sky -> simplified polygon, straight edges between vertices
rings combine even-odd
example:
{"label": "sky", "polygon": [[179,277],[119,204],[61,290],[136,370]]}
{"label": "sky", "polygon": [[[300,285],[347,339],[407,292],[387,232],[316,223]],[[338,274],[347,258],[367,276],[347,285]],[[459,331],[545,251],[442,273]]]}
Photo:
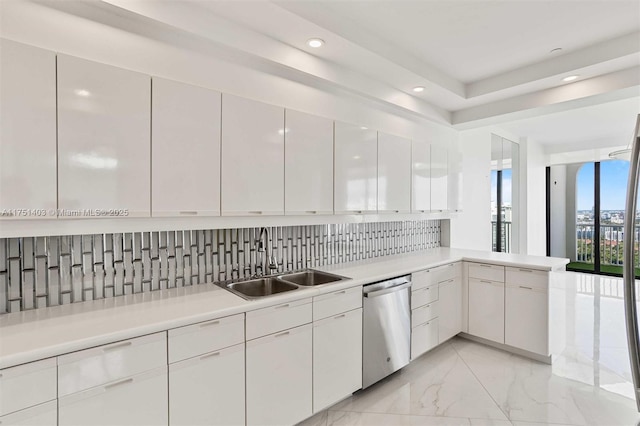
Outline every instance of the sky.
{"label": "sky", "polygon": [[[601,210],[623,210],[625,206],[626,184],[628,178],[629,162],[620,160],[602,161],[600,168],[601,180]],[[594,204],[594,163],[587,163],[578,171],[577,182],[577,210],[591,210]]]}
{"label": "sky", "polygon": [[[502,185],[503,203],[511,204],[512,198],[512,169],[504,169],[502,174],[502,178],[503,182]],[[493,170],[491,172],[491,200],[496,202],[497,198],[497,171]]]}

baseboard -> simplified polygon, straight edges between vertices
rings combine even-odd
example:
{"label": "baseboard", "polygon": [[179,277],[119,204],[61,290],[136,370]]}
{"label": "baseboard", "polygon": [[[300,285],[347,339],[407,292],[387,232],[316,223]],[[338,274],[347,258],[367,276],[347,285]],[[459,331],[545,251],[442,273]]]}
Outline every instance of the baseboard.
{"label": "baseboard", "polygon": [[552,363],[552,356],[545,356],[532,352],[518,348],[488,340],[480,337],[479,337],[462,332],[457,336],[476,342],[499,349],[537,361],[543,363],[551,365]]}

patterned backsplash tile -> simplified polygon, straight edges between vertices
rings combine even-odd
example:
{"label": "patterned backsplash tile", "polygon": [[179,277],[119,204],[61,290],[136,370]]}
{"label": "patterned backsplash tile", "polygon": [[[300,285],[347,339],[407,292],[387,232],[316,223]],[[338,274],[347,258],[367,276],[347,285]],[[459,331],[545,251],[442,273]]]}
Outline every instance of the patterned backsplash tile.
{"label": "patterned backsplash tile", "polygon": [[[0,239],[0,313],[6,313],[176,287],[250,277],[262,273],[265,252],[258,250],[257,242],[262,228],[241,228],[235,229],[125,233]],[[278,264],[278,272],[283,272],[440,247],[440,220],[274,227],[269,227],[270,245]]]}

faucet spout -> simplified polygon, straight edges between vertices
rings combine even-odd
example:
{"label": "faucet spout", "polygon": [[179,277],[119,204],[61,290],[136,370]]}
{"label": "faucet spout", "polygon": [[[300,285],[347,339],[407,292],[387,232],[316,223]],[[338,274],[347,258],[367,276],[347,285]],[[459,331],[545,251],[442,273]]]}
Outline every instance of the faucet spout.
{"label": "faucet spout", "polygon": [[269,230],[267,227],[262,227],[260,231],[258,242],[257,242],[259,251],[264,251],[265,255],[263,261],[263,272],[269,270],[271,274],[278,269],[278,265],[274,255],[273,256],[271,245],[270,243]]}

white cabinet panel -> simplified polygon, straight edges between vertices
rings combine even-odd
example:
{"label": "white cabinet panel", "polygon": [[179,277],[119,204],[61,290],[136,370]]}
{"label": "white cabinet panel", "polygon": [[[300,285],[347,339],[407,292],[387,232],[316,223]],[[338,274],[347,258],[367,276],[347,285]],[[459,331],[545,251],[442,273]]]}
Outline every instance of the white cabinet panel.
{"label": "white cabinet panel", "polygon": [[438,317],[439,306],[439,301],[434,301],[424,305],[411,309],[411,324],[414,326],[421,324]]}
{"label": "white cabinet panel", "polygon": [[480,263],[469,263],[469,277],[484,280],[499,282],[504,282],[505,276],[505,266]]}
{"label": "white cabinet panel", "polygon": [[431,174],[430,176],[431,163],[430,145],[424,142],[413,140],[412,143],[412,212],[429,212],[431,209]]}
{"label": "white cabinet panel", "polygon": [[72,425],[83,426],[129,426],[151,425],[155,426],[168,424],[168,401],[167,366],[154,370],[63,397],[59,398],[59,426],[68,426]]}
{"label": "white cabinet panel", "polygon": [[439,318],[435,318],[425,323],[412,327],[411,336],[411,360],[415,359],[419,356],[438,345],[438,342]]}
{"label": "white cabinet panel", "polygon": [[448,152],[447,148],[435,144],[431,144],[431,167],[430,171],[431,193],[431,211],[446,211],[448,208]]}
{"label": "white cabinet panel", "polygon": [[439,294],[439,289],[437,283],[428,287],[421,288],[416,290],[413,290],[411,294],[411,307],[416,308],[432,302],[438,300]]}
{"label": "white cabinet panel", "polygon": [[285,213],[293,215],[318,214],[333,214],[333,121],[328,119],[292,110],[285,110]]}
{"label": "white cabinet panel", "polygon": [[245,425],[245,370],[244,343],[173,364],[169,366],[169,405],[170,425],[175,426],[217,425],[221,426],[240,425]]}
{"label": "white cabinet panel", "polygon": [[38,361],[0,370],[0,416],[56,399],[57,393],[57,365],[55,357]]}
{"label": "white cabinet panel", "polygon": [[341,313],[362,307],[362,286],[358,286],[352,288],[338,291],[314,297],[313,300],[313,320],[316,321],[331,316],[337,315]]}
{"label": "white cabinet panel", "polygon": [[3,39],[0,42],[0,107],[2,117],[0,127],[0,211],[7,209],[36,209],[32,214],[8,211],[0,217],[31,218],[55,217],[57,205],[56,192],[56,63],[55,53]]}
{"label": "white cabinet panel", "polygon": [[463,165],[462,163],[463,159],[461,151],[451,149],[449,152],[448,163],[448,209],[454,212],[458,212],[463,210]]}
{"label": "white cabinet panel", "polygon": [[339,122],[335,122],[335,181],[334,198],[335,212],[356,214],[363,213],[375,213],[377,209],[377,132],[368,128]]}
{"label": "white cabinet panel", "polygon": [[438,335],[440,344],[462,331],[462,285],[460,276],[439,283],[439,331]]}
{"label": "white cabinet panel", "polygon": [[49,402],[9,414],[5,416],[0,416],[0,424],[4,426],[57,426],[58,417],[57,412],[57,401],[54,400]]}
{"label": "white cabinet panel", "polygon": [[[59,183],[58,188],[60,209],[106,209],[108,213],[121,214],[123,209],[129,216],[149,217],[150,213],[150,136],[151,90],[150,77],[126,70],[64,55],[58,55],[57,62]],[[78,217],[89,217],[83,213]]]}
{"label": "white cabinet panel", "polygon": [[473,278],[469,278],[469,333],[476,336],[500,343],[505,343],[504,336],[505,292],[504,283],[490,281]]}
{"label": "white cabinet panel", "polygon": [[222,110],[222,188],[221,192],[222,214],[227,216],[242,215],[284,215],[284,109],[279,107],[223,93]]}
{"label": "white cabinet panel", "polygon": [[308,324],[247,342],[246,355],[246,383],[247,425],[292,425],[312,415],[312,325]]}
{"label": "white cabinet panel", "polygon": [[220,140],[221,94],[215,91],[154,77],[152,90],[152,216],[218,216],[220,212]]}
{"label": "white cabinet panel", "polygon": [[509,345],[545,356],[549,355],[548,291],[523,285],[512,285],[508,283],[506,287],[505,304],[505,343]]}
{"label": "white cabinet panel", "polygon": [[362,309],[357,309],[322,320],[314,323],[313,334],[313,412],[318,412],[344,398],[362,387]]}
{"label": "white cabinet panel", "polygon": [[411,141],[400,137],[378,132],[378,213],[409,213],[411,210]]}
{"label": "white cabinet panel", "polygon": [[312,298],[295,301],[247,312],[246,317],[246,339],[250,340],[273,333],[292,328],[308,323],[312,322]]}

